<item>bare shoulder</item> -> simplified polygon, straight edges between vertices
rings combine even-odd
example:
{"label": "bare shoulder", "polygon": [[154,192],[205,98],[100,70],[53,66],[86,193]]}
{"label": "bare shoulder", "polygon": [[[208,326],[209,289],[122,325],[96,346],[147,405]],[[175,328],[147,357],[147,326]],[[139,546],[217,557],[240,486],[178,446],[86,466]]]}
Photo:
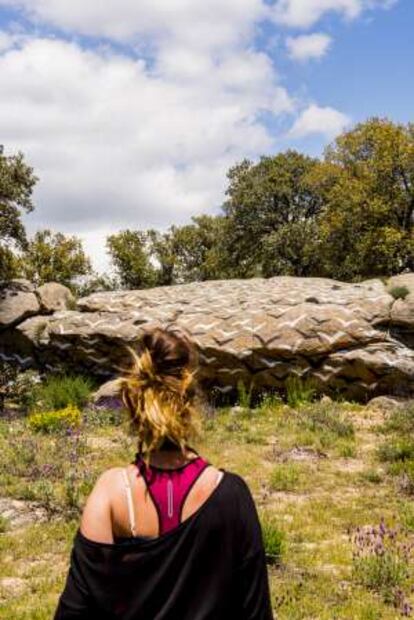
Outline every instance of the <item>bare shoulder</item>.
{"label": "bare shoulder", "polygon": [[121,481],[121,467],[114,467],[102,472],[96,481],[94,486],[86,502],[82,515],[80,526],[82,534],[88,538],[100,542],[113,542],[111,511],[111,497],[114,490]]}
{"label": "bare shoulder", "polygon": [[210,484],[214,484],[214,485],[218,484],[223,476],[224,472],[216,467],[212,465],[211,465],[206,468],[205,475],[205,480]]}

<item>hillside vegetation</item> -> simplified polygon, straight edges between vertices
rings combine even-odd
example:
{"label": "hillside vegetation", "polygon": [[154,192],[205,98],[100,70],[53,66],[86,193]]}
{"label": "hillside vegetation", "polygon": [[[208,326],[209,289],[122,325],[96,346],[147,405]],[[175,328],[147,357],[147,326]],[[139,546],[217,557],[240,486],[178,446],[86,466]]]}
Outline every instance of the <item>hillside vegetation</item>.
{"label": "hillside vegetation", "polygon": [[[412,589],[414,582],[412,546],[414,539],[414,442],[410,438],[414,425],[414,404],[409,402],[393,408],[312,399],[297,389],[288,395],[288,403],[273,394],[250,409],[248,395],[241,393],[239,406],[206,410],[204,437],[197,449],[217,466],[243,475],[255,497],[263,529],[275,617],[282,619],[357,620],[391,619],[411,615]],[[67,380],[62,395],[54,382],[54,395],[38,386],[35,396],[24,398],[29,415],[20,414],[13,408],[6,409],[0,419],[0,515],[0,618],[19,620],[50,620],[65,580],[71,546],[83,504],[97,476],[108,467],[123,465],[134,458],[136,439],[127,434],[123,413],[115,408],[85,405],[85,396],[90,387],[78,380],[77,387]],[[60,410],[53,412],[54,398],[58,399]]]}
{"label": "hillside vegetation", "polygon": [[173,224],[165,231],[140,227],[119,230],[106,237],[106,248],[111,267],[107,273],[94,273],[80,238],[49,230],[39,230],[31,237],[27,236],[21,214],[35,209],[32,193],[38,180],[21,155],[6,156],[0,146],[0,208],[4,213],[0,221],[0,281],[23,276],[38,286],[52,280],[68,286],[80,296],[98,290],[137,289],[207,280],[277,276],[324,277],[351,282],[414,270],[414,123],[400,124],[386,118],[374,117],[356,125],[338,136],[325,150],[322,157],[311,157],[295,150],[263,155],[257,161],[241,160],[228,169],[224,200],[218,213],[215,205],[206,206],[206,212],[191,216],[191,222],[181,225]]}

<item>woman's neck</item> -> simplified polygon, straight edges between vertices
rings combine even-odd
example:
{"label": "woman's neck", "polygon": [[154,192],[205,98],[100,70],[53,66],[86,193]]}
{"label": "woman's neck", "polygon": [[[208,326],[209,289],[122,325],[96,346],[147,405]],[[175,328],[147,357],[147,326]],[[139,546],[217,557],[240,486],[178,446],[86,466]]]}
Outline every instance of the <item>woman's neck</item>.
{"label": "woman's neck", "polygon": [[150,464],[160,467],[179,467],[197,456],[197,453],[192,450],[189,446],[186,446],[184,453],[179,446],[171,441],[166,439],[160,447],[160,448],[150,453]]}

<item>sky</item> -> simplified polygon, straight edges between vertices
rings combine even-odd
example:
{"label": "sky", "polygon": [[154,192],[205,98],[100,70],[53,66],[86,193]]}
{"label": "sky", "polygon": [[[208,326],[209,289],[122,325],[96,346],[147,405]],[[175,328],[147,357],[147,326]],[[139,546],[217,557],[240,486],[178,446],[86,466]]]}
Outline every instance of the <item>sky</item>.
{"label": "sky", "polygon": [[21,150],[39,178],[34,194],[35,210],[23,219],[30,235],[43,227],[81,237],[97,271],[108,270],[105,236],[126,228],[166,230],[169,226],[190,223],[193,215],[218,213],[225,196],[227,169],[245,158],[255,159],[291,148],[319,157],[336,135],[371,116],[380,116],[404,123],[413,121],[414,81],[412,77],[414,9],[413,0],[181,0],[0,0],[0,141],[8,155]]}

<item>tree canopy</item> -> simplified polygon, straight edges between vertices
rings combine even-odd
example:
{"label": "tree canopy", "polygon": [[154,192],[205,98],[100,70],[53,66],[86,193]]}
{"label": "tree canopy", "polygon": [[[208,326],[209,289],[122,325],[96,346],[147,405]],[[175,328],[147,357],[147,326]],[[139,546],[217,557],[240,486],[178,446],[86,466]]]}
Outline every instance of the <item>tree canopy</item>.
{"label": "tree canopy", "polygon": [[323,202],[323,208],[318,219],[320,234],[320,275],[346,280],[396,273],[405,269],[414,270],[414,239],[413,235],[414,195],[414,125],[397,125],[386,119],[373,118],[338,137],[336,141],[326,149],[324,158],[308,176],[307,181],[315,192],[319,193]]}
{"label": "tree canopy", "polygon": [[23,212],[33,210],[32,192],[37,179],[21,154],[6,157],[0,148],[0,279],[22,274],[38,283],[52,279],[72,286],[75,278],[82,275],[90,276],[85,289],[108,288],[118,283],[125,288],[142,288],[213,279],[264,277],[280,275],[327,277],[347,281],[394,274],[408,269],[414,272],[414,124],[396,124],[387,119],[371,118],[339,136],[325,151],[321,158],[313,158],[293,150],[262,157],[256,162],[244,160],[230,168],[225,199],[219,214],[193,216],[190,222],[180,226],[172,225],[164,232],[152,229],[135,230],[129,229],[110,235],[105,243],[116,275],[95,274],[78,238],[41,230],[28,242],[21,218]]}
{"label": "tree canopy", "polygon": [[[233,273],[240,277],[275,275],[285,268],[294,275],[307,275],[301,247],[296,241],[297,234],[302,239],[303,235],[322,207],[320,195],[307,184],[307,174],[317,165],[317,160],[291,150],[271,157],[263,157],[255,164],[246,160],[230,169],[228,175],[229,183],[226,193],[228,198],[223,205],[223,210],[228,219],[227,230],[227,248]],[[285,246],[290,238],[294,247]],[[293,229],[297,232],[291,235]],[[303,254],[307,251],[304,247]]]}
{"label": "tree canopy", "polygon": [[80,240],[75,236],[70,236],[48,230],[37,231],[32,239],[28,241],[27,246],[19,261],[20,273],[39,286],[45,282],[54,281],[70,287],[76,277],[92,274],[91,260],[86,256]]}
{"label": "tree canopy", "polygon": [[33,189],[38,179],[34,174],[32,168],[26,164],[22,153],[8,156],[4,155],[4,149],[0,144],[0,279],[5,280],[14,276],[17,268],[16,259],[13,249],[24,249],[27,244],[26,232],[21,217],[24,212],[31,212],[34,207],[32,200]]}
{"label": "tree canopy", "polygon": [[156,270],[151,262],[151,255],[150,251],[151,237],[147,232],[139,231],[125,230],[118,233],[111,235],[107,238],[107,247],[117,274],[122,285],[126,288],[148,288],[156,285],[157,281]]}

